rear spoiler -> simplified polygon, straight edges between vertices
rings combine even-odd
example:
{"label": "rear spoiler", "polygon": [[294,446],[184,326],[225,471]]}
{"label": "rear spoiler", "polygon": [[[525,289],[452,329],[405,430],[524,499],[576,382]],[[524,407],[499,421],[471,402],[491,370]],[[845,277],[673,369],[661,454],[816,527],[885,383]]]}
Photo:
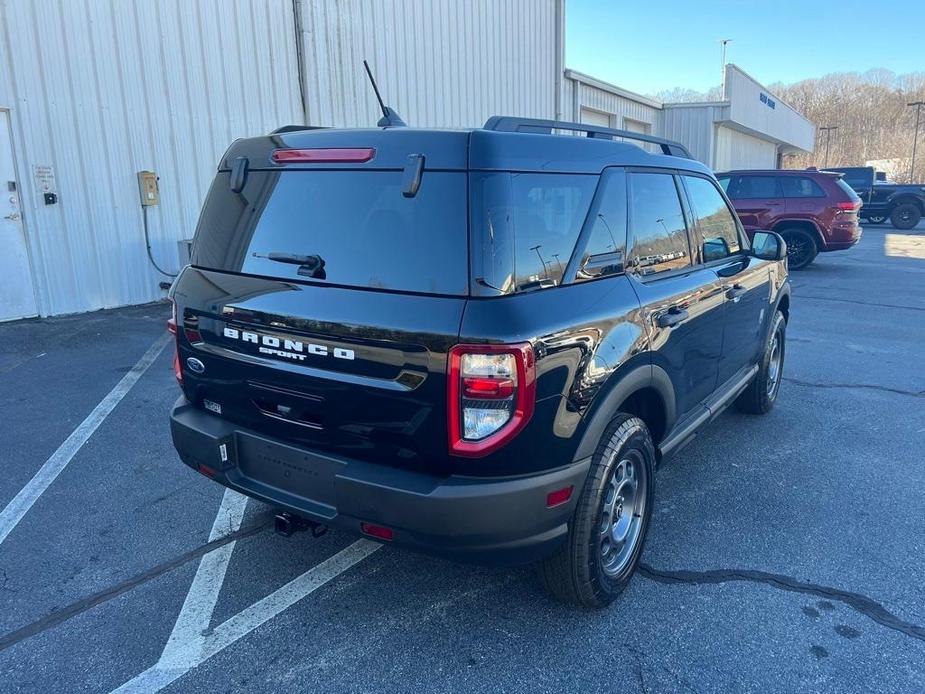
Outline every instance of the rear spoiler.
{"label": "rear spoiler", "polygon": [[632,140],[654,144],[659,146],[663,154],[691,159],[695,159],[685,146],[678,142],[646,134],[586,124],[554,120],[522,118],[507,116],[491,116],[484,125],[483,129],[492,131],[552,134],[554,130],[565,130],[585,133],[587,137],[612,140],[618,138]]}

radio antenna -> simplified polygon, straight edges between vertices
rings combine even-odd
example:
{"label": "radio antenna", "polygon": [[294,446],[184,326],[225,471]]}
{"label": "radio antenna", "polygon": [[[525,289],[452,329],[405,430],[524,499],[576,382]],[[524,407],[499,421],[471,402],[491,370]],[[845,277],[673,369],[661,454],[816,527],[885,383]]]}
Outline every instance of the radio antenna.
{"label": "radio antenna", "polygon": [[377,127],[406,127],[406,123],[401,118],[395,111],[384,103],[374,77],[367,61],[363,59],[363,64],[366,72],[375,94],[383,115],[377,123]]}

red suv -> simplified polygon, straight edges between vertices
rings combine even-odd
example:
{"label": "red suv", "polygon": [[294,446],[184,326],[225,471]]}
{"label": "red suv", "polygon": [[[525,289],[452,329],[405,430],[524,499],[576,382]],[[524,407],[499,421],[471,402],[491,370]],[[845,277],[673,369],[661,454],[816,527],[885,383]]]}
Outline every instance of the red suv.
{"label": "red suv", "polygon": [[808,266],[820,252],[848,249],[859,241],[862,233],[858,213],[863,201],[842,179],[842,174],[812,170],[742,170],[716,174],[717,178],[732,202],[749,236],[756,230],[771,230],[780,234],[787,242],[789,268],[796,270]]}

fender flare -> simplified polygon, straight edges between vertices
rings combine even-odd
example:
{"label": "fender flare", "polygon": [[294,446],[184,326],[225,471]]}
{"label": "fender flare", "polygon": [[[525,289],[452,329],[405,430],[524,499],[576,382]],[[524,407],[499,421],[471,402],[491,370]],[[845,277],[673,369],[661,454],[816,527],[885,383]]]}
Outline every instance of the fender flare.
{"label": "fender flare", "polygon": [[898,191],[889,196],[886,201],[887,207],[886,217],[890,216],[893,210],[897,205],[909,203],[915,205],[925,215],[925,200],[921,197],[910,191]]}
{"label": "fender flare", "polygon": [[677,418],[674,390],[667,372],[659,366],[650,364],[638,366],[622,374],[618,372],[610,379],[614,382],[605,395],[599,395],[592,412],[590,412],[574,460],[581,460],[591,456],[596,449],[605,428],[619,410],[619,406],[635,392],[644,388],[652,388],[659,394],[664,404],[665,426],[665,434],[671,430]]}

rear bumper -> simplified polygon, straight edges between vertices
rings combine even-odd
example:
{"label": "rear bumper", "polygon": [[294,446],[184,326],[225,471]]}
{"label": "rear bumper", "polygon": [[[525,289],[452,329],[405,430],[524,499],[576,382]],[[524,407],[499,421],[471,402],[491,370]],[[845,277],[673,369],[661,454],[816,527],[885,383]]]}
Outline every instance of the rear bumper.
{"label": "rear bumper", "polygon": [[[512,478],[436,477],[334,456],[292,446],[237,426],[193,406],[181,396],[171,412],[171,435],[183,462],[202,473],[201,465],[215,473],[208,475],[217,482],[273,506],[333,527],[359,533],[361,521],[385,526],[394,530],[393,544],[454,559],[501,565],[528,563],[550,555],[564,542],[568,523],[588,472],[590,459],[536,475]],[[546,507],[546,494],[570,485],[575,488],[569,503],[550,509]]]}
{"label": "rear bumper", "polygon": [[853,225],[845,227],[833,227],[828,238],[825,241],[825,245],[821,250],[824,252],[842,250],[850,248],[857,244],[861,239],[863,232],[861,225]]}

